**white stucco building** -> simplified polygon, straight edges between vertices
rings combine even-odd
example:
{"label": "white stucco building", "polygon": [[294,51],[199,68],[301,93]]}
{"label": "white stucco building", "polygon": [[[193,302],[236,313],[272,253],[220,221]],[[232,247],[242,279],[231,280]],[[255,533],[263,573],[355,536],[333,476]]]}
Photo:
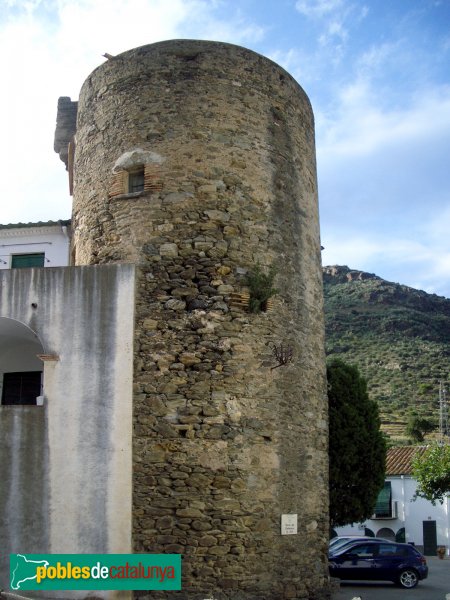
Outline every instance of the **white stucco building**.
{"label": "white stucco building", "polygon": [[[119,264],[67,267],[69,254],[68,222],[0,226],[1,263],[0,282],[0,430],[1,447],[0,474],[0,538],[2,542],[0,561],[0,589],[9,589],[9,553],[32,554],[46,552],[68,554],[82,550],[86,553],[131,553],[131,406],[135,269],[133,265]],[[98,592],[98,597],[110,598],[129,597],[129,592]],[[61,597],[59,592],[45,591],[44,598]],[[85,597],[87,592],[73,592],[72,597]],[[29,597],[42,597],[42,592],[32,592]]]}
{"label": "white stucco building", "polygon": [[[39,267],[66,267],[69,263],[70,221],[56,221],[32,223],[0,224],[0,270]],[[20,385],[25,395],[30,394],[40,396],[42,391],[42,380],[43,364],[37,355],[43,352],[40,342],[31,331],[21,330],[19,324],[9,319],[0,319],[0,397],[3,405],[7,400],[4,396],[4,389],[7,394],[9,389],[14,395]],[[7,346],[4,341],[8,340]]]}
{"label": "white stucco building", "polygon": [[70,221],[66,220],[32,223],[24,223],[0,225],[0,269],[6,269],[26,267],[52,267],[67,266],[69,263]]}
{"label": "white stucco building", "polygon": [[435,555],[437,546],[445,546],[448,555],[450,544],[450,498],[446,498],[443,504],[437,503],[434,507],[431,502],[421,498],[414,499],[417,488],[417,483],[411,476],[411,461],[416,453],[424,451],[426,447],[408,446],[390,448],[387,453],[386,478],[384,489],[380,492],[373,517],[359,524],[350,525],[336,529],[338,535],[354,534],[365,535],[373,535],[402,542],[414,543],[425,555]]}

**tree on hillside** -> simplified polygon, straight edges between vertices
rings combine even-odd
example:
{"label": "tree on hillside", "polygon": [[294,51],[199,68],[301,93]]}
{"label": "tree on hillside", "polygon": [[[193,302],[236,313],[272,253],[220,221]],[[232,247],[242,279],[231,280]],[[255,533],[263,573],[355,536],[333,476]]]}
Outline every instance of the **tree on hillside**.
{"label": "tree on hillside", "polygon": [[427,419],[414,414],[409,417],[406,430],[407,434],[413,442],[420,442],[424,441],[424,435],[433,431],[437,428],[429,419]]}
{"label": "tree on hillside", "polygon": [[416,493],[416,497],[421,497],[431,501],[434,506],[438,500],[442,505],[445,497],[450,493],[450,445],[445,444],[443,445],[434,445],[429,448],[421,455],[417,454],[412,462],[412,474],[418,483],[418,488]]}
{"label": "tree on hillside", "polygon": [[369,399],[365,380],[360,375],[358,369],[339,360],[334,360],[327,367],[330,435],[329,446],[330,470],[330,525],[334,527],[364,520],[373,514],[378,494],[383,486],[385,473],[386,444],[384,436],[380,429],[380,421],[377,404]]}

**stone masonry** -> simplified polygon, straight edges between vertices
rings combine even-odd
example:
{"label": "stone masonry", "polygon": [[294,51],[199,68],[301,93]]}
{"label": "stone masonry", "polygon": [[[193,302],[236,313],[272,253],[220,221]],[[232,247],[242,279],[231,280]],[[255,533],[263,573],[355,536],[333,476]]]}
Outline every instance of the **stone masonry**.
{"label": "stone masonry", "polygon": [[58,154],[68,170],[69,154],[69,145],[73,140],[76,129],[77,111],[77,102],[73,102],[67,97],[60,97],[58,101],[57,119],[57,123],[54,142],[54,151]]}
{"label": "stone masonry", "polygon": [[[291,76],[273,62],[244,48],[215,42],[176,40],[141,47],[116,56],[96,69],[84,83],[79,100],[74,175],[73,258],[76,265],[118,262],[135,263],[138,273],[135,304],[135,337],[133,423],[133,551],[183,554],[183,589],[177,593],[135,592],[149,598],[315,599],[328,597],[327,416],[322,291],[313,116],[307,96]],[[254,315],[246,309],[246,275],[260,265],[263,270],[276,266],[275,294],[269,310]],[[298,514],[298,535],[281,535],[281,514]],[[279,366],[272,349],[290,346],[293,362]],[[145,188],[130,192],[127,184],[134,172],[142,170]]]}

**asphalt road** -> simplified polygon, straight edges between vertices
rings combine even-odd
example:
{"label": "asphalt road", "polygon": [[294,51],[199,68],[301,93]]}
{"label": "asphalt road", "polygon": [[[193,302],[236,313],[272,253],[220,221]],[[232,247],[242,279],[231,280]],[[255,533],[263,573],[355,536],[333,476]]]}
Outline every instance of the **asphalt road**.
{"label": "asphalt road", "polygon": [[341,582],[340,590],[332,596],[333,600],[352,600],[355,598],[363,600],[450,600],[450,560],[447,556],[443,561],[435,557],[426,557],[429,568],[429,574],[427,579],[419,582],[416,588],[410,590],[400,588],[391,583],[377,582]]}

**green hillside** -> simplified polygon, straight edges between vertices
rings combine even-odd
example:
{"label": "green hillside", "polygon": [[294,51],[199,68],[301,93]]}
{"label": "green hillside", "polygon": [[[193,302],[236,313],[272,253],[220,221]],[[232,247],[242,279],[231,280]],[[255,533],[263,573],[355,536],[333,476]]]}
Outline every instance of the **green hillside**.
{"label": "green hillside", "polygon": [[378,402],[382,419],[382,427],[395,443],[407,442],[406,430],[408,418],[412,412],[439,423],[439,381],[449,382],[450,376],[450,300],[402,285],[385,281],[375,275],[353,270],[343,266],[323,267],[325,305],[327,358],[338,357],[348,363],[357,365],[367,380],[370,396]]}

